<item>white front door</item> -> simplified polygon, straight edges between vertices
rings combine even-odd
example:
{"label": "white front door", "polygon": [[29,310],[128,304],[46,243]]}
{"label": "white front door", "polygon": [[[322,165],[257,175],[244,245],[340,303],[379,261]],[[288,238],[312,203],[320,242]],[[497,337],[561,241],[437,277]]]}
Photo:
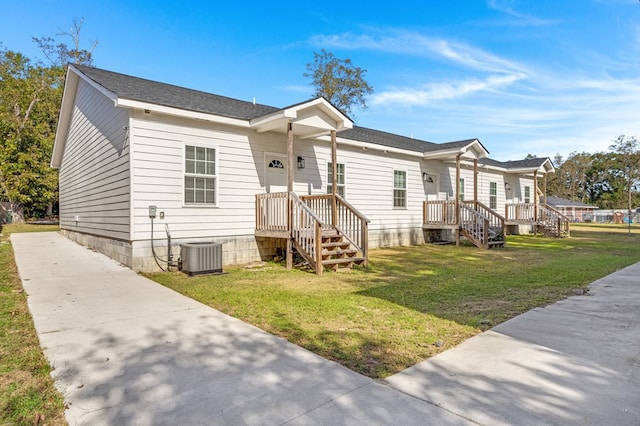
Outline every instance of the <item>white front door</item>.
{"label": "white front door", "polygon": [[424,182],[425,186],[425,191],[427,201],[434,201],[439,199],[439,175],[431,173],[427,176],[429,176],[429,181]]}
{"label": "white front door", "polygon": [[287,192],[287,156],[283,154],[265,154],[265,166],[266,170],[265,175],[266,176],[265,189],[267,193],[282,192]]}

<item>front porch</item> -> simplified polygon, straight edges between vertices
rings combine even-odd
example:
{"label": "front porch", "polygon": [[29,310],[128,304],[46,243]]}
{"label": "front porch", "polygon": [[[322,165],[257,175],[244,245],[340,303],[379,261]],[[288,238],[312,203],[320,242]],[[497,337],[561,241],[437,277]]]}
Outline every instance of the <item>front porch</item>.
{"label": "front porch", "polygon": [[551,237],[568,237],[570,233],[570,219],[551,207],[543,204],[529,203],[513,203],[505,205],[505,217],[500,215],[482,203],[477,201],[438,200],[439,201],[425,201],[423,205],[423,230],[448,230],[454,232],[458,244],[460,236],[464,237],[480,248],[488,248],[505,245],[508,227],[516,225],[530,225],[535,232],[540,232]]}
{"label": "front porch", "polygon": [[461,235],[478,247],[486,249],[505,245],[505,219],[482,203],[478,201],[439,200],[437,201],[423,201],[423,230],[449,230],[453,232],[456,239],[456,244],[459,244]]}
{"label": "front porch", "polygon": [[534,232],[540,232],[548,236],[560,238],[570,236],[570,219],[552,207],[546,204],[530,203],[513,203],[505,205],[505,223],[508,225],[529,225],[533,226]]}
{"label": "front porch", "polygon": [[321,275],[325,268],[349,267],[359,264],[367,267],[368,259],[368,226],[369,220],[343,198],[336,194],[297,196],[294,192],[279,192],[277,193],[256,194],[256,223],[255,236],[260,237],[285,239],[287,246],[287,268],[292,268],[292,250],[295,249],[305,260],[317,275]]}

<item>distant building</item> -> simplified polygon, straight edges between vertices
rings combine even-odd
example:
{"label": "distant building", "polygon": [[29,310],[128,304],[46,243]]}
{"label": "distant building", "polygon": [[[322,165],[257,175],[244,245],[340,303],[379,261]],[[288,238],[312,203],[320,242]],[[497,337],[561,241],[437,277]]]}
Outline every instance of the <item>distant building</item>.
{"label": "distant building", "polygon": [[541,202],[546,204],[556,209],[569,218],[574,222],[595,222],[595,211],[599,208],[596,206],[590,205],[553,196],[549,196],[547,197],[541,197]]}

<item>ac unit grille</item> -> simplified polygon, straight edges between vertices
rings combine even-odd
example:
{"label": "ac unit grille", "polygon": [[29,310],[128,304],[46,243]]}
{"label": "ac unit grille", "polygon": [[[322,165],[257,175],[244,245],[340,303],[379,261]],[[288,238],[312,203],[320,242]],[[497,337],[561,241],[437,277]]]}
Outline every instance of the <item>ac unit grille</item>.
{"label": "ac unit grille", "polygon": [[222,243],[198,242],[181,244],[182,271],[190,275],[222,273]]}

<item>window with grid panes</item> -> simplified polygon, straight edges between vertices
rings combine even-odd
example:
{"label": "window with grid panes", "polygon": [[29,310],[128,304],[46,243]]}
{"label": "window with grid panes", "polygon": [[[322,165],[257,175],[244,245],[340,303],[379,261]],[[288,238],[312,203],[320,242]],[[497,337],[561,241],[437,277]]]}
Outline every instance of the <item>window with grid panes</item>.
{"label": "window with grid panes", "polygon": [[407,208],[407,188],[406,171],[394,170],[393,195],[393,208]]}
{"label": "window with grid panes", "polygon": [[492,209],[497,209],[497,183],[495,182],[490,182],[489,206]]}
{"label": "window with grid panes", "polygon": [[[345,164],[341,163],[336,163],[336,193],[342,197],[346,198],[345,170]],[[333,178],[332,171],[332,164],[330,161],[327,165],[327,195],[332,193]]]}
{"label": "window with grid panes", "polygon": [[185,205],[215,205],[217,201],[216,187],[217,183],[217,150],[213,148],[199,146],[185,145],[185,152],[184,200]]}

